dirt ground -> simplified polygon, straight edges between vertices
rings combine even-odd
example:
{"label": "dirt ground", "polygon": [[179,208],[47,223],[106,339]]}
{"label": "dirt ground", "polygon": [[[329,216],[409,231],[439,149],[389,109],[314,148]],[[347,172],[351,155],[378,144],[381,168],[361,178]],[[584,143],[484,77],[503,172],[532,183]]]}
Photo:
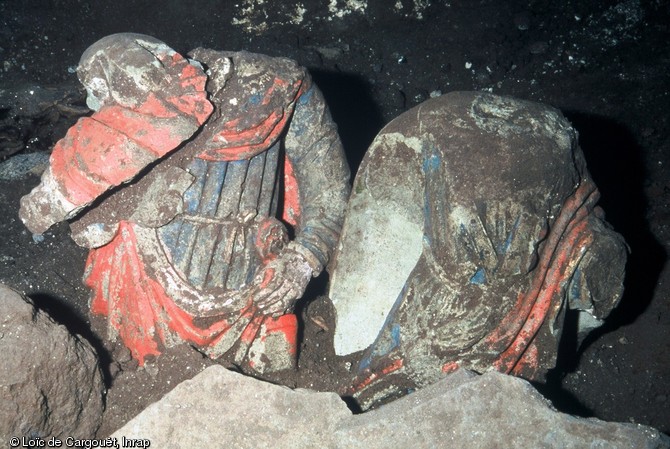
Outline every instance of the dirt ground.
{"label": "dirt ground", "polygon": [[[593,176],[600,189],[608,220],[626,239],[631,248],[624,298],[603,327],[579,348],[569,339],[562,344],[558,365],[545,385],[536,385],[561,411],[608,420],[643,423],[670,433],[670,272],[665,261],[670,239],[670,146],[667,108],[670,104],[670,3],[660,0],[584,1],[538,1],[306,0],[295,3],[243,0],[233,2],[197,1],[117,1],[55,0],[50,2],[0,1],[0,157],[0,163],[27,154],[45,155],[84,110],[74,71],[82,51],[99,38],[115,32],[130,31],[154,35],[181,52],[197,47],[252,51],[293,58],[308,68],[325,95],[340,131],[353,172],[378,129],[398,114],[434,95],[455,90],[480,90],[548,103],[562,110],[576,127]],[[70,240],[66,223],[53,227],[41,243],[34,242],[17,217],[18,199],[38,183],[39,162],[30,173],[15,179],[0,179],[0,281],[30,296],[57,320],[91,341],[101,354],[109,391],[101,437],[109,433],[181,381],[213,363],[187,347],[175,347],[156,360],[150,369],[137,369],[125,349],[105,340],[104,323],[87,315],[87,292],[80,282],[86,253]],[[327,279],[320,278],[300,304],[304,335],[299,371],[280,375],[275,382],[322,390],[336,390],[349,361],[336,357],[332,349],[332,310],[324,293]]]}

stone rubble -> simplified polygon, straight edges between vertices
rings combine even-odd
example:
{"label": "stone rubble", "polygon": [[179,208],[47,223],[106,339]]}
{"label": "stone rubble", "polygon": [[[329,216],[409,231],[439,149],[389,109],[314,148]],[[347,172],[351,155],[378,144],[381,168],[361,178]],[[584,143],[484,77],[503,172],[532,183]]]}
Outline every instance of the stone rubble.
{"label": "stone rubble", "polygon": [[96,353],[89,343],[77,336],[72,336],[65,327],[57,324],[45,313],[36,309],[30,300],[0,283],[0,393],[0,442],[7,443],[11,437],[38,437],[44,440],[52,437],[92,438],[101,424],[105,389]]}
{"label": "stone rubble", "polygon": [[557,412],[527,381],[494,372],[479,375],[462,370],[448,376],[440,382],[365,414],[353,415],[336,393],[319,393],[301,389],[295,390],[259,381],[228,370],[220,366],[211,366],[191,380],[183,382],[161,400],[153,404],[112,435],[121,443],[122,438],[149,440],[151,447],[170,448],[219,447],[254,448],[262,447],[285,448],[379,448],[398,447],[431,448],[437,447],[494,448],[540,447],[547,448],[670,448],[670,438],[654,429],[640,425],[609,423],[594,419],[579,418]]}

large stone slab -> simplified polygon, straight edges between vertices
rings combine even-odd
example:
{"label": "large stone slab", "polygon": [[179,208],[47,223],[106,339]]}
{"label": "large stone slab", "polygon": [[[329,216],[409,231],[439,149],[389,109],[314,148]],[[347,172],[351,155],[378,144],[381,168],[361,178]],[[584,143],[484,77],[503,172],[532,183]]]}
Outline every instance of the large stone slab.
{"label": "large stone slab", "polygon": [[333,448],[333,436],[338,424],[350,418],[350,411],[335,393],[316,393],[306,390],[295,390],[263,382],[228,370],[218,365],[208,368],[194,378],[179,385],[159,402],[153,404],[119,430],[112,435],[121,443],[123,437],[150,440],[151,447],[183,449],[205,447],[256,448],[271,447],[275,449],[312,447]]}
{"label": "large stone slab", "polygon": [[584,419],[557,412],[529,383],[521,379],[495,372],[490,372],[480,376],[462,369],[444,380],[371,412],[356,416],[347,426],[339,429],[335,436],[339,447],[364,447],[368,449],[395,447],[430,448],[559,448],[563,449],[600,448],[670,448],[670,439],[651,428],[639,425],[610,423],[595,419]]}
{"label": "large stone slab", "polygon": [[526,381],[494,372],[481,375],[462,370],[429,387],[366,414],[353,415],[336,394],[290,389],[256,380],[214,365],[192,379],[181,384],[160,401],[152,405],[112,435],[121,443],[123,438],[143,439],[154,447],[169,448],[216,447],[256,448],[383,448],[396,447],[429,448],[442,447],[465,448],[642,448],[655,449],[670,448],[670,438],[651,428],[639,425],[607,423],[596,419],[582,419],[559,413]]}

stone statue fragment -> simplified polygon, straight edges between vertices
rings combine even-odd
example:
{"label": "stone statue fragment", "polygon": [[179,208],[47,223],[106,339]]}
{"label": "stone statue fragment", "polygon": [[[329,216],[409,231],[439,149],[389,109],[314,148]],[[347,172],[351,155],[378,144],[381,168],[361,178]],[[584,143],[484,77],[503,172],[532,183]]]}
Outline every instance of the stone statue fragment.
{"label": "stone statue fragment", "polygon": [[77,73],[88,94],[87,103],[95,114],[79,120],[55,147],[39,186],[21,200],[20,217],[33,233],[40,234],[59,221],[71,219],[72,237],[78,244],[91,248],[83,281],[92,289],[91,312],[108,316],[110,333],[119,336],[140,364],[174,343],[187,342],[214,358],[222,357],[252,374],[294,367],[296,354],[297,322],[291,311],[310,280],[324,269],[338,238],[349,189],[349,174],[340,140],[322,95],[306,71],[291,60],[243,52],[223,52],[199,48],[184,57],[154,37],[135,34],[114,34],[94,43],[82,56]]}
{"label": "stone statue fragment", "polygon": [[355,180],[338,249],[329,295],[336,309],[335,351],[340,355],[361,354],[351,387],[346,393],[355,396],[363,408],[423,386],[462,366],[480,372],[492,369],[538,380],[554,365],[566,308],[579,310],[579,331],[582,335],[601,323],[621,297],[627,248],[622,238],[604,221],[604,213],[596,204],[600,195],[589,174],[573,127],[558,111],[547,106],[484,93],[455,92],[428,101],[400,115],[380,132],[366,155]]}

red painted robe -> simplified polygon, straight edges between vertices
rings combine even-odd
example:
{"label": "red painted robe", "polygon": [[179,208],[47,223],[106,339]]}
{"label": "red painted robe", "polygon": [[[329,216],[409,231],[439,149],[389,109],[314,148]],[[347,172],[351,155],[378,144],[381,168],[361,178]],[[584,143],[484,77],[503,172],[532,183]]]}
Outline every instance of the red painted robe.
{"label": "red painted robe", "polygon": [[[259,373],[292,367],[295,363],[297,327],[296,317],[290,313],[275,319],[259,312],[250,295],[251,287],[240,281],[230,289],[215,281],[213,286],[195,285],[175,260],[177,253],[169,250],[160,229],[189,212],[189,198],[199,177],[188,173],[197,162],[218,166],[246,163],[273,153],[273,163],[284,168],[276,171],[284,182],[272,181],[270,197],[254,219],[251,238],[255,250],[231,248],[228,254],[243,253],[249,275],[257,265],[275,257],[286,239],[285,230],[273,216],[279,213],[286,223],[296,226],[296,242],[306,249],[315,274],[322,270],[337,239],[348,188],[348,172],[337,133],[319,91],[312,86],[306,71],[289,60],[245,53],[222,53],[199,49],[194,51],[194,57],[211,67],[228,58],[234,65],[234,74],[210,74],[210,78],[177,54],[170,63],[184,66],[177,96],[153,95],[134,109],[106,105],[92,116],[80,120],[57,145],[52,155],[51,168],[41,184],[56,184],[63,199],[63,214],[51,214],[54,222],[73,215],[109,190],[115,192],[72,224],[74,241],[92,248],[86,264],[85,282],[92,290],[91,312],[109,316],[110,332],[119,336],[142,366],[148,356],[159,355],[162,347],[185,341],[214,357],[226,356],[230,362]],[[243,211],[237,209],[232,216],[210,218],[224,222],[244,221]],[[301,199],[307,199],[313,207],[301,207]],[[161,160],[140,178],[136,175]],[[282,141],[290,141],[284,156]],[[243,181],[240,192],[249,192]],[[332,189],[334,196],[322,194]],[[302,181],[299,192],[297,178]]]}

